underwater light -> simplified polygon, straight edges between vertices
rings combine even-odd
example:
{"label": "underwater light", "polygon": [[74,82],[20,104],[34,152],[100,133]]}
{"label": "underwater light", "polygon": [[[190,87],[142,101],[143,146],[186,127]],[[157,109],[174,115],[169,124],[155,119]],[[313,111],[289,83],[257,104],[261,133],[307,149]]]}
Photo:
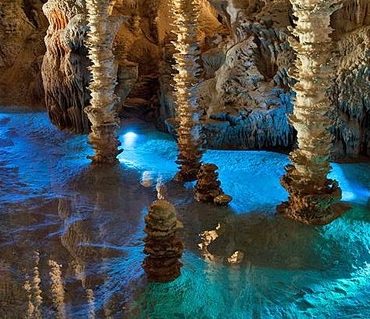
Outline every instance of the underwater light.
{"label": "underwater light", "polygon": [[356,197],[356,196],[353,192],[347,191],[343,191],[342,194],[342,200],[346,201],[350,201],[355,199]]}
{"label": "underwater light", "polygon": [[129,131],[123,135],[123,141],[124,147],[132,147],[135,143],[136,139],[137,141],[138,136],[135,132]]}

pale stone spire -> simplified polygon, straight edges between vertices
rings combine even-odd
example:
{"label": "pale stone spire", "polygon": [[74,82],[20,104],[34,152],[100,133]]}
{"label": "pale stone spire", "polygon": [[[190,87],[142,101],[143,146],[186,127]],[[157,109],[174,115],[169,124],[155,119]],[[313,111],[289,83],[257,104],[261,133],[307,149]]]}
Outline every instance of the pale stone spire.
{"label": "pale stone spire", "polygon": [[179,151],[177,161],[180,170],[175,178],[179,181],[188,181],[195,180],[201,163],[202,152],[201,151],[201,140],[200,118],[201,116],[197,99],[194,93],[194,88],[198,81],[197,77],[199,73],[200,69],[198,61],[200,52],[197,41],[198,29],[198,23],[200,11],[200,0],[191,0],[187,1],[179,0],[174,0],[169,2],[174,20],[173,25],[174,33],[178,36],[174,44],[176,51],[174,55],[176,62],[175,68],[177,72],[174,76],[174,96],[176,104],[176,109],[178,144]]}
{"label": "pale stone spire", "polygon": [[85,110],[92,125],[89,140],[96,153],[92,158],[94,163],[113,163],[117,161],[117,155],[121,152],[119,149],[119,142],[116,133],[119,123],[116,112],[117,98],[114,92],[117,82],[117,67],[112,50],[113,46],[113,42],[122,20],[118,17],[112,17],[108,15],[112,10],[111,0],[86,0],[86,4],[89,28],[88,37],[89,58],[92,62],[91,70],[92,78],[90,85],[91,95],[91,105],[85,109]]}
{"label": "pale stone spire", "polygon": [[291,0],[294,14],[297,18],[297,25],[292,34],[299,40],[290,42],[297,54],[295,71],[293,75],[297,81],[294,88],[296,96],[293,113],[290,118],[291,122],[297,131],[298,148],[290,154],[292,165],[288,165],[286,175],[282,178],[282,183],[289,193],[289,201],[279,206],[280,212],[291,218],[307,224],[325,224],[337,217],[344,210],[335,205],[341,198],[341,191],[336,181],[327,178],[330,169],[329,156],[332,143],[332,136],[329,130],[332,124],[329,113],[333,111],[334,106],[330,103],[326,93],[330,85],[330,81],[334,74],[334,70],[331,66],[331,38],[330,15],[340,7],[340,0]]}

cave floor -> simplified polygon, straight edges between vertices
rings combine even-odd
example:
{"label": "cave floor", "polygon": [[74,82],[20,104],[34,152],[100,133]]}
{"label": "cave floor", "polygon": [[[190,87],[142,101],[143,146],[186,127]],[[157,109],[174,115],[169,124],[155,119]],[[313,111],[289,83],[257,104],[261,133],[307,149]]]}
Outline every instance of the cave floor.
{"label": "cave floor", "polygon": [[[156,318],[161,319],[192,318],[370,318],[370,163],[334,164],[332,176],[340,182],[344,200],[352,205],[351,211],[329,225],[322,227],[309,227],[275,216],[275,207],[288,196],[279,183],[288,159],[286,155],[261,151],[207,151],[204,161],[216,163],[220,168],[220,177],[224,191],[235,198],[228,209],[193,202],[190,183],[182,187],[170,181],[176,171],[176,145],[168,135],[159,132],[146,123],[131,121],[124,122],[119,133],[124,151],[120,156],[120,165],[113,168],[92,168],[86,158],[91,152],[85,137],[59,131],[51,125],[45,113],[2,109],[0,119],[0,318],[88,318]],[[186,248],[183,258],[182,276],[173,282],[166,284],[147,284],[141,265],[143,258],[144,217],[148,206],[156,197],[155,183],[159,177],[166,182],[169,200],[178,208],[178,216],[185,226],[182,233]]]}

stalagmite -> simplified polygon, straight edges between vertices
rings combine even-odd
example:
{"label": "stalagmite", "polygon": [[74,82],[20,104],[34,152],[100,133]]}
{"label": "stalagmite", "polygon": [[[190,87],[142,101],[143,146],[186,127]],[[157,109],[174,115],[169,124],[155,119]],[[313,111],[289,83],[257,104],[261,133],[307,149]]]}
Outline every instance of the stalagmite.
{"label": "stalagmite", "polygon": [[144,253],[148,255],[143,262],[143,267],[147,275],[149,281],[162,282],[167,282],[176,279],[180,274],[180,269],[182,265],[179,259],[181,258],[183,250],[183,244],[176,234],[178,229],[182,227],[180,222],[177,220],[175,207],[166,200],[157,200],[150,206],[148,215],[145,218],[146,225],[145,230],[146,233]]}
{"label": "stalagmite", "polygon": [[330,103],[326,94],[330,84],[330,78],[334,73],[330,63],[331,50],[330,27],[330,15],[339,8],[339,0],[291,0],[294,13],[297,18],[297,26],[292,33],[298,38],[298,42],[291,40],[291,44],[297,53],[296,70],[294,75],[297,80],[294,89],[296,96],[293,115],[289,118],[297,131],[298,149],[292,152],[290,156],[292,164],[287,166],[287,173],[282,179],[282,183],[289,193],[289,200],[278,207],[279,211],[288,217],[307,224],[324,224],[328,223],[340,215],[345,208],[338,203],[341,198],[341,190],[336,181],[327,178],[330,168],[330,164],[328,159],[333,138],[328,130],[332,124],[329,115],[333,108]]}
{"label": "stalagmite", "polygon": [[90,84],[91,96],[91,106],[87,107],[85,110],[92,125],[89,140],[95,151],[95,155],[91,158],[94,163],[115,163],[120,152],[119,147],[119,141],[116,134],[116,130],[119,124],[115,108],[118,99],[114,93],[117,82],[117,68],[112,51],[113,41],[121,23],[120,17],[112,17],[108,15],[111,9],[111,2],[108,0],[101,1],[95,0],[87,0],[86,5],[88,13],[88,21],[90,29],[88,33],[88,39],[89,57],[92,62],[91,70],[92,76],[92,80]]}
{"label": "stalagmite", "polygon": [[175,68],[177,71],[174,77],[174,84],[176,108],[177,126],[177,137],[179,152],[176,163],[179,164],[179,171],[176,177],[177,181],[188,181],[195,180],[201,163],[201,159],[202,155],[201,148],[202,141],[201,137],[200,122],[201,113],[199,109],[197,98],[194,93],[194,87],[198,81],[197,77],[199,73],[200,69],[198,61],[200,52],[197,42],[198,22],[200,11],[200,0],[193,0],[187,1],[175,0],[171,2],[171,9],[174,19],[174,31],[177,35],[177,39],[174,44],[176,51],[174,55],[176,62]]}
{"label": "stalagmite", "polygon": [[218,179],[217,166],[213,164],[202,164],[197,177],[197,183],[195,187],[195,199],[200,202],[214,203],[221,206],[228,205],[232,198],[228,195],[224,194],[220,186],[221,184]]}

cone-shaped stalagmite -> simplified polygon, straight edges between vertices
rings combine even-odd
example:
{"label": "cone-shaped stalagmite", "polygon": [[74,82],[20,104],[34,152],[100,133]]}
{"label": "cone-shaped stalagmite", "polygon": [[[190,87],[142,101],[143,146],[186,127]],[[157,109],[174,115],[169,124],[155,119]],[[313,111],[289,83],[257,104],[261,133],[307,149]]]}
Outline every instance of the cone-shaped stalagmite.
{"label": "cone-shaped stalagmite", "polygon": [[197,176],[197,183],[195,187],[195,199],[200,202],[214,203],[218,205],[227,205],[233,199],[228,195],[224,194],[220,186],[221,184],[218,178],[218,172],[217,174],[218,167],[214,164],[205,164],[205,163],[201,165],[199,172]]}
{"label": "cone-shaped stalagmite", "polygon": [[278,210],[288,217],[307,224],[327,224],[343,212],[343,207],[338,203],[341,198],[341,191],[336,181],[327,178],[330,168],[329,158],[332,139],[329,129],[332,123],[328,115],[333,109],[327,96],[326,92],[330,84],[330,78],[334,73],[330,66],[331,46],[330,34],[332,30],[330,26],[330,16],[339,6],[339,0],[291,0],[297,25],[292,33],[299,39],[291,43],[297,54],[295,77],[297,81],[294,87],[296,97],[293,114],[290,119],[297,131],[298,147],[290,156],[293,165],[288,165],[286,175],[282,178],[282,183],[289,193],[289,201],[279,206]]}
{"label": "cone-shaped stalagmite", "polygon": [[175,68],[177,71],[174,77],[174,84],[176,108],[178,144],[179,152],[177,160],[180,170],[175,178],[179,181],[188,181],[195,180],[199,169],[202,155],[201,148],[201,143],[200,112],[197,99],[194,93],[194,87],[198,82],[197,78],[200,68],[198,63],[200,51],[197,42],[198,26],[198,22],[200,10],[200,0],[191,0],[187,1],[181,0],[170,1],[174,21],[173,26],[177,39],[174,43],[176,51],[174,56],[176,63]]}
{"label": "cone-shaped stalagmite", "polygon": [[143,267],[147,275],[148,280],[158,282],[167,282],[176,279],[180,274],[180,269],[182,265],[179,259],[181,258],[183,250],[183,244],[176,234],[177,230],[181,227],[181,223],[177,220],[175,207],[166,200],[157,200],[150,206],[148,215],[145,218],[146,225],[145,230],[146,233],[144,253],[148,255],[143,262]]}
{"label": "cone-shaped stalagmite", "polygon": [[119,142],[116,134],[116,130],[119,124],[115,108],[117,98],[114,93],[117,75],[117,66],[114,61],[114,56],[112,52],[113,40],[122,21],[117,17],[112,17],[108,14],[111,9],[111,0],[86,0],[86,5],[88,13],[88,20],[89,26],[88,39],[89,57],[92,63],[91,70],[92,76],[92,80],[90,84],[91,96],[91,106],[87,107],[85,110],[92,125],[89,140],[96,153],[92,158],[94,163],[115,163],[120,152],[119,147]]}

